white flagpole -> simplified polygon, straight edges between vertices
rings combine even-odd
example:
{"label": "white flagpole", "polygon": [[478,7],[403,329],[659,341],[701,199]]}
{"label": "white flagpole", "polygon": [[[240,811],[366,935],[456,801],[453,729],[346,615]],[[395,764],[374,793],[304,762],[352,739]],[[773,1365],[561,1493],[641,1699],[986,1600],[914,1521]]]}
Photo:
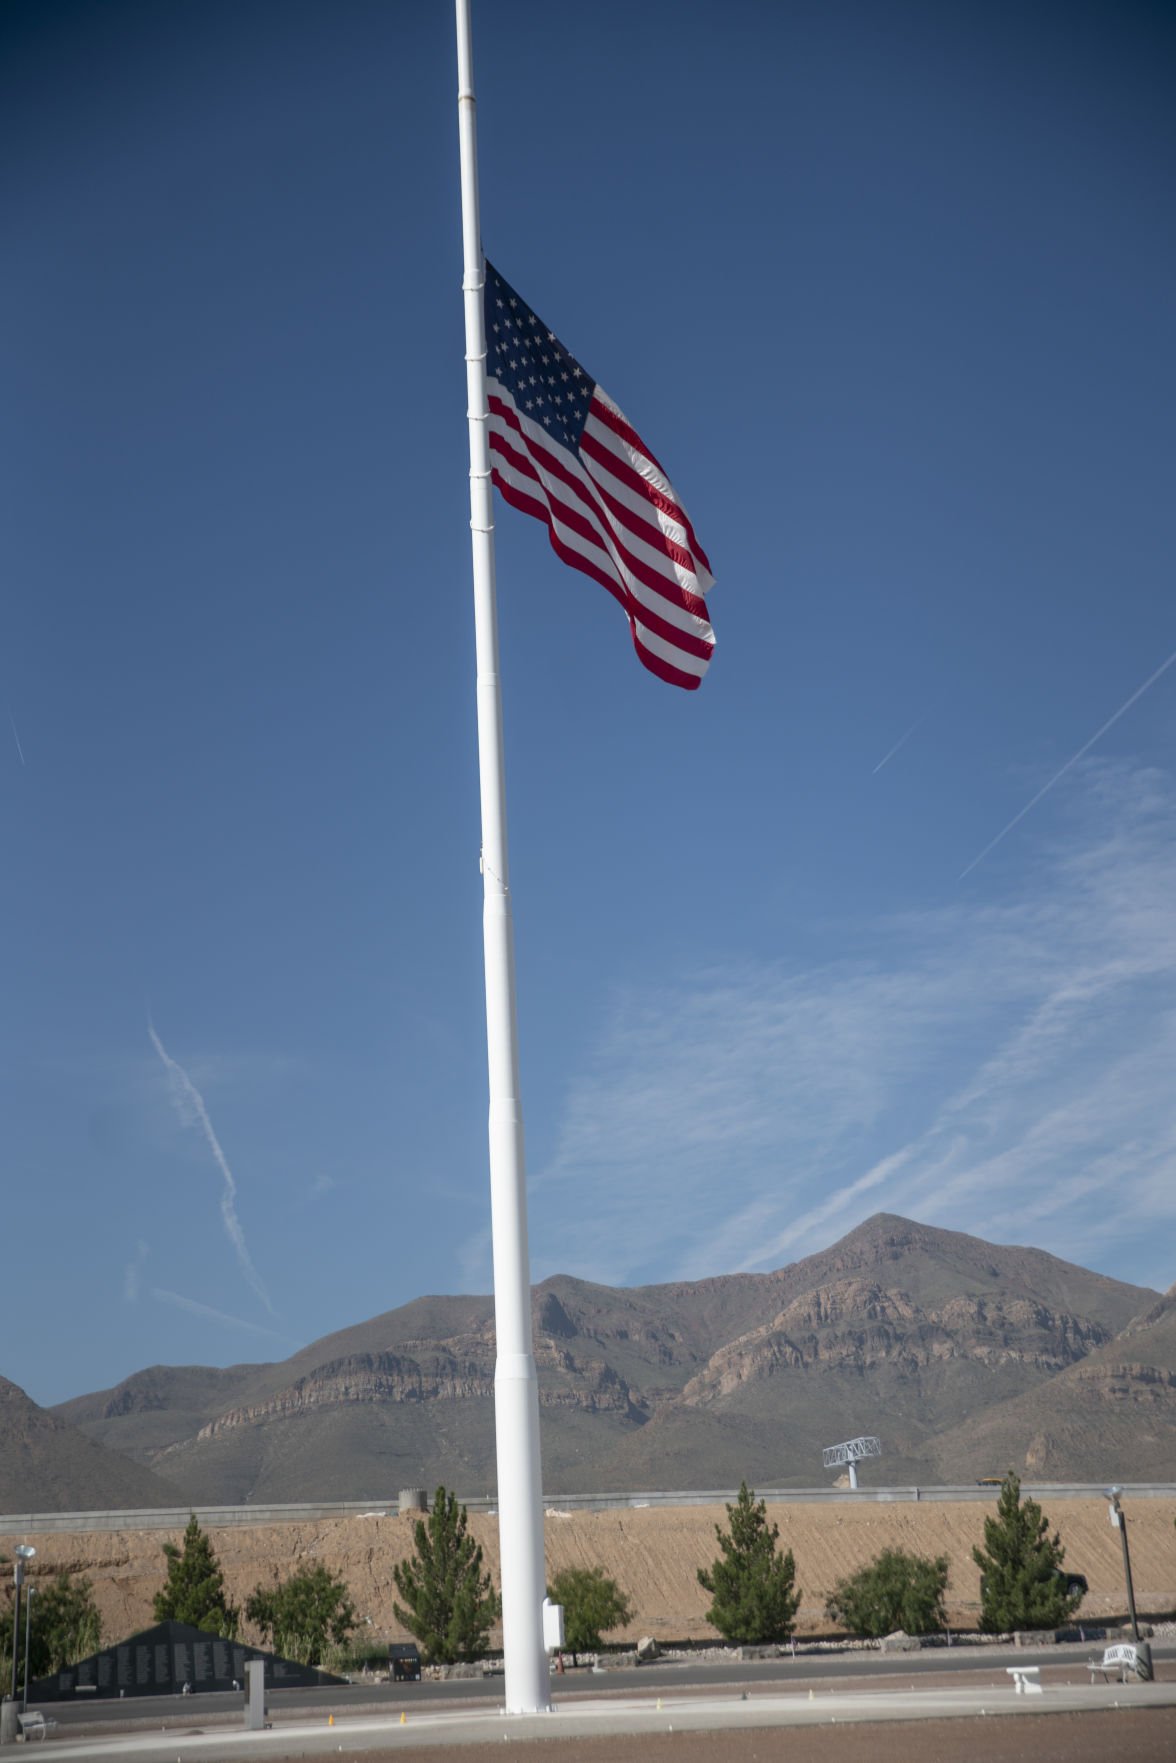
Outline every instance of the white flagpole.
{"label": "white flagpole", "polygon": [[470,0],[456,0],[466,348],[484,904],[484,948],[489,1080],[489,1147],[496,1331],[495,1407],[506,1709],[519,1714],[550,1711],[550,1682],[543,1640],[544,1548],[537,1384],[532,1342],[523,1127],[520,1093],[512,918],[510,901],[496,599],[483,295],[484,269],[480,232]]}

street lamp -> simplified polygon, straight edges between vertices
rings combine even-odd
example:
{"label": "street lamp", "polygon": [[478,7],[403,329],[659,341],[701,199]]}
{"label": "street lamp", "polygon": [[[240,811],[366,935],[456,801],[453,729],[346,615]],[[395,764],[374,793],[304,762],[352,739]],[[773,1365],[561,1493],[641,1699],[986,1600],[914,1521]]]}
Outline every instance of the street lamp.
{"label": "street lamp", "polygon": [[36,1547],[19,1543],[14,1550],[14,1575],[15,1597],[13,1626],[11,1698],[14,1702],[17,1694],[20,1611],[20,1595],[24,1577],[25,1564],[36,1556]]}
{"label": "street lamp", "polygon": [[28,1696],[31,1613],[32,1601],[37,1589],[35,1584],[30,1580],[25,1595],[26,1601],[24,1664],[22,1704],[22,1713],[27,1712]]}
{"label": "street lamp", "polygon": [[1136,1674],[1140,1681],[1150,1681],[1153,1675],[1150,1645],[1145,1641],[1141,1642],[1139,1634],[1135,1603],[1127,1531],[1127,1518],[1119,1500],[1123,1490],[1121,1485],[1115,1484],[1105,1490],[1109,1501],[1109,1518],[1112,1526],[1119,1530],[1121,1539],[1127,1595],[1133,1642],[1135,1646],[1137,1659]]}

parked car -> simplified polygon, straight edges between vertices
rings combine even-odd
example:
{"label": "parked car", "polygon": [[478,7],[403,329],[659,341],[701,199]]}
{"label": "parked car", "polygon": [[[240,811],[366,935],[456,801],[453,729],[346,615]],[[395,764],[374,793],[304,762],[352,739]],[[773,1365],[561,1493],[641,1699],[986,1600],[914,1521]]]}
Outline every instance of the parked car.
{"label": "parked car", "polygon": [[[1088,1581],[1084,1575],[1059,1568],[1055,1570],[1056,1577],[1064,1583],[1067,1597],[1083,1599],[1088,1593]],[[982,1574],[980,1582],[981,1598],[985,1596],[987,1576]]]}

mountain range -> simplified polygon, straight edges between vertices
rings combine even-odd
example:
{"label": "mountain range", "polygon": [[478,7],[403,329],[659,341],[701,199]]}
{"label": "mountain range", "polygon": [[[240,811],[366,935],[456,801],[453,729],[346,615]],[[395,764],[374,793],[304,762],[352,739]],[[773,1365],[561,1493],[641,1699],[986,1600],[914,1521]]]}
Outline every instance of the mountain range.
{"label": "mountain range", "polygon": [[[821,1447],[867,1432],[881,1436],[884,1460],[862,1474],[879,1483],[965,1483],[1012,1467],[1033,1480],[1167,1479],[1176,1460],[1176,1295],[1121,1283],[1031,1248],[1005,1247],[880,1213],[822,1252],[775,1271],[619,1290],[557,1274],[533,1290],[545,1486],[555,1492],[760,1486],[821,1485]],[[13,1511],[366,1498],[387,1502],[401,1486],[448,1484],[468,1497],[494,1491],[492,1299],[428,1296],[319,1340],[282,1362],[214,1368],[154,1366],[46,1412],[0,1379],[0,1510]]]}

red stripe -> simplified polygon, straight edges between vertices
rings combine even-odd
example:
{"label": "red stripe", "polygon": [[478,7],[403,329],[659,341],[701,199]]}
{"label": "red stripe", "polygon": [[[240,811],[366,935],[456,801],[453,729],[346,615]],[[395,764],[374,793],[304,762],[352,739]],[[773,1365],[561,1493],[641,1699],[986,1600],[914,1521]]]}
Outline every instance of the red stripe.
{"label": "red stripe", "polygon": [[623,459],[603,445],[585,430],[580,437],[579,450],[635,494],[669,515],[685,528],[695,555],[709,573],[713,573],[693,530],[689,517],[682,505],[652,484]]}
{"label": "red stripe", "polygon": [[690,551],[668,536],[661,526],[653,524],[611,494],[600,484],[593,480],[595,490],[608,509],[611,520],[625,527],[637,538],[651,547],[659,550],[671,560],[693,574],[697,574],[695,559]]}
{"label": "red stripe", "polygon": [[675,668],[671,664],[644,648],[631,621],[631,633],[638,658],[646,668],[667,683],[688,690],[697,690],[704,676],[684,672]]}
{"label": "red stripe", "polygon": [[[589,512],[598,529],[611,537],[631,573],[646,586],[684,611],[710,622],[705,600],[682,585],[675,575],[664,574],[653,565],[637,557],[624,542],[624,534],[613,524],[614,503],[601,486],[593,482],[590,488],[567,467],[563,460],[526,434],[516,410],[494,396],[489,402],[492,413],[499,415],[518,436],[521,446],[526,449],[528,463],[503,440],[500,449],[527,475],[536,475],[529,461],[532,456],[554,477],[562,483]],[[673,562],[670,544],[659,528],[649,527],[645,533],[638,527],[630,529]],[[577,531],[576,517],[571,517],[567,523]],[[491,447],[499,439],[491,430]],[[687,565],[693,571],[693,559]]]}
{"label": "red stripe", "polygon": [[[519,455],[505,443],[504,438],[491,430],[490,449],[506,459],[511,468],[539,483],[540,492],[545,498],[545,517],[550,527],[552,508],[559,524],[591,545],[599,546],[599,527],[555,497],[539,481],[537,472],[530,459]],[[631,595],[625,584],[617,578],[623,604],[652,631],[681,650],[702,660],[709,660],[714,648],[713,641],[683,630]],[[633,574],[667,599],[661,580],[652,571],[624,553]],[[563,469],[556,474],[575,489],[575,483]],[[497,475],[495,479],[504,488]]]}
{"label": "red stripe", "polygon": [[[621,413],[594,397],[588,414],[608,428],[623,442],[648,459],[669,483],[669,474]],[[670,506],[687,530],[694,553],[708,573],[714,574],[705,553],[698,542],[688,515],[677,499],[675,492]],[[640,492],[664,507],[664,493],[660,492],[639,474],[635,474]],[[604,462],[615,463],[616,457],[589,436],[583,436],[580,445],[583,451],[585,438],[601,453]]]}
{"label": "red stripe", "polygon": [[[697,689],[702,677],[679,669],[644,647],[637,633],[637,621],[651,629],[665,622],[648,616],[642,608],[638,619],[630,608],[632,603],[618,582],[561,540],[547,505],[503,481],[498,471],[494,469],[493,478],[505,500],[520,511],[542,520],[547,527],[550,544],[562,561],[596,581],[618,600],[628,614],[631,635],[638,658],[646,668],[667,683],[688,690]],[[680,641],[682,633],[667,625],[656,633],[690,653]],[[709,644],[699,658],[708,660],[714,646]]]}

